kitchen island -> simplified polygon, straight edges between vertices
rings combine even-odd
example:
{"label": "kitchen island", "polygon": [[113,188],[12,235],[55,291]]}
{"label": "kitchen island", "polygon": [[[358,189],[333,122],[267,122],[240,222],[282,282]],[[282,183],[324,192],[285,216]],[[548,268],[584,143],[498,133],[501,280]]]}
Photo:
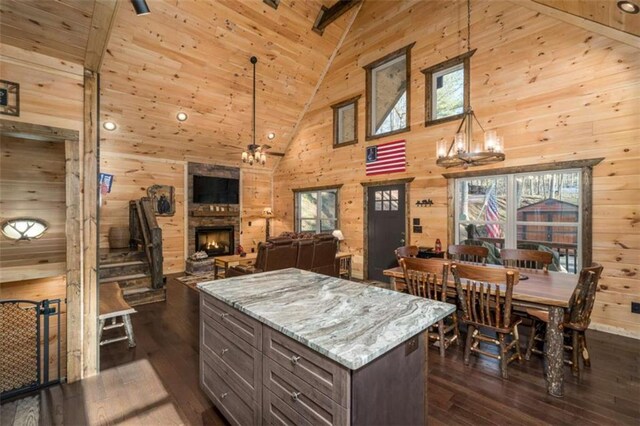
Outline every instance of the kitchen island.
{"label": "kitchen island", "polygon": [[424,424],[426,417],[427,338],[423,332],[430,326],[454,311],[455,306],[297,269],[284,270],[243,276],[199,284],[200,295],[200,385],[231,424],[354,424]]}

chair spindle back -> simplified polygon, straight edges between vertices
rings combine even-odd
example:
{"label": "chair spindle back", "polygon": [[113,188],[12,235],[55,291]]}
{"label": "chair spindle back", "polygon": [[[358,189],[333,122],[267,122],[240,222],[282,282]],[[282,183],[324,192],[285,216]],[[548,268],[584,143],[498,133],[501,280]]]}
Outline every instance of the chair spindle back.
{"label": "chair spindle back", "polygon": [[[451,266],[459,302],[463,313],[462,320],[468,323],[498,329],[504,329],[510,327],[511,323],[513,287],[517,279],[517,272],[509,269],[500,269],[461,264],[455,264]],[[494,280],[496,271],[500,271],[503,275],[502,280],[506,289],[502,291],[499,284]]]}
{"label": "chair spindle back", "polygon": [[600,264],[594,264],[590,267],[583,268],[580,274],[578,282],[569,302],[568,314],[569,322],[573,327],[586,329],[590,322],[590,317],[594,304],[597,287],[603,268]]}
{"label": "chair spindle back", "polygon": [[465,262],[471,262],[485,264],[488,256],[489,252],[487,248],[482,246],[466,245],[463,244],[459,245],[450,245],[448,248],[448,257],[451,259],[460,261]]}
{"label": "chair spindle back", "polygon": [[542,270],[547,271],[549,266],[553,261],[553,254],[549,252],[536,250],[514,249],[502,249],[500,253],[504,266],[512,268]]}
{"label": "chair spindle back", "polygon": [[438,301],[446,301],[447,295],[447,286],[449,267],[449,263],[433,259],[429,259],[411,258],[410,257],[400,259],[400,264],[403,269],[406,283],[409,293],[415,296],[422,297]]}

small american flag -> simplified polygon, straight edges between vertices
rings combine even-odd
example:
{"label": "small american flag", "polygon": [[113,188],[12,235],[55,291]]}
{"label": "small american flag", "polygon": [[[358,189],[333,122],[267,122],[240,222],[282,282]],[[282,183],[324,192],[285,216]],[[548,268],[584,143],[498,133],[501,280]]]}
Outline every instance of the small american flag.
{"label": "small american flag", "polygon": [[[485,215],[485,220],[488,222],[499,222],[498,205],[497,201],[495,183],[490,189],[487,195],[487,207]],[[495,223],[489,223],[486,225],[487,233],[489,238],[500,238],[500,226]]]}
{"label": "small american flag", "polygon": [[406,140],[400,140],[366,148],[366,174],[367,176],[391,173],[404,172],[406,169]]}

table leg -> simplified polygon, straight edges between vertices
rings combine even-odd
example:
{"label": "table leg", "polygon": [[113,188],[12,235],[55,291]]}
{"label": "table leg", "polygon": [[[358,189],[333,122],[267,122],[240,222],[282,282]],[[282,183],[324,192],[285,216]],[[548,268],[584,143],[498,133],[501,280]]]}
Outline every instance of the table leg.
{"label": "table leg", "polygon": [[217,280],[218,278],[218,265],[217,261],[214,261],[214,280]]}
{"label": "table leg", "polygon": [[392,276],[391,278],[390,276],[390,280],[391,288],[395,291],[397,291],[396,280],[396,278]]}
{"label": "table leg", "polygon": [[547,391],[551,396],[559,397],[563,397],[564,366],[563,353],[564,347],[562,326],[564,315],[564,308],[558,307],[549,307],[549,320],[546,333],[545,368],[545,377],[547,385]]}

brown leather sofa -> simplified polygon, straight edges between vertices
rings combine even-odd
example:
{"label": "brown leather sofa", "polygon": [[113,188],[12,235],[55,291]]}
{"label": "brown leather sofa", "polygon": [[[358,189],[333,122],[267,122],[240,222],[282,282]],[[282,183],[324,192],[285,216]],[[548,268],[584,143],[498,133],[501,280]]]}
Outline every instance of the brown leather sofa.
{"label": "brown leather sofa", "polygon": [[232,267],[227,270],[226,276],[230,277],[289,268],[297,268],[331,276],[338,276],[335,259],[337,247],[337,240],[330,234],[317,234],[312,238],[296,239],[285,237],[273,238],[264,243],[259,243],[256,261],[254,265],[241,265]]}

